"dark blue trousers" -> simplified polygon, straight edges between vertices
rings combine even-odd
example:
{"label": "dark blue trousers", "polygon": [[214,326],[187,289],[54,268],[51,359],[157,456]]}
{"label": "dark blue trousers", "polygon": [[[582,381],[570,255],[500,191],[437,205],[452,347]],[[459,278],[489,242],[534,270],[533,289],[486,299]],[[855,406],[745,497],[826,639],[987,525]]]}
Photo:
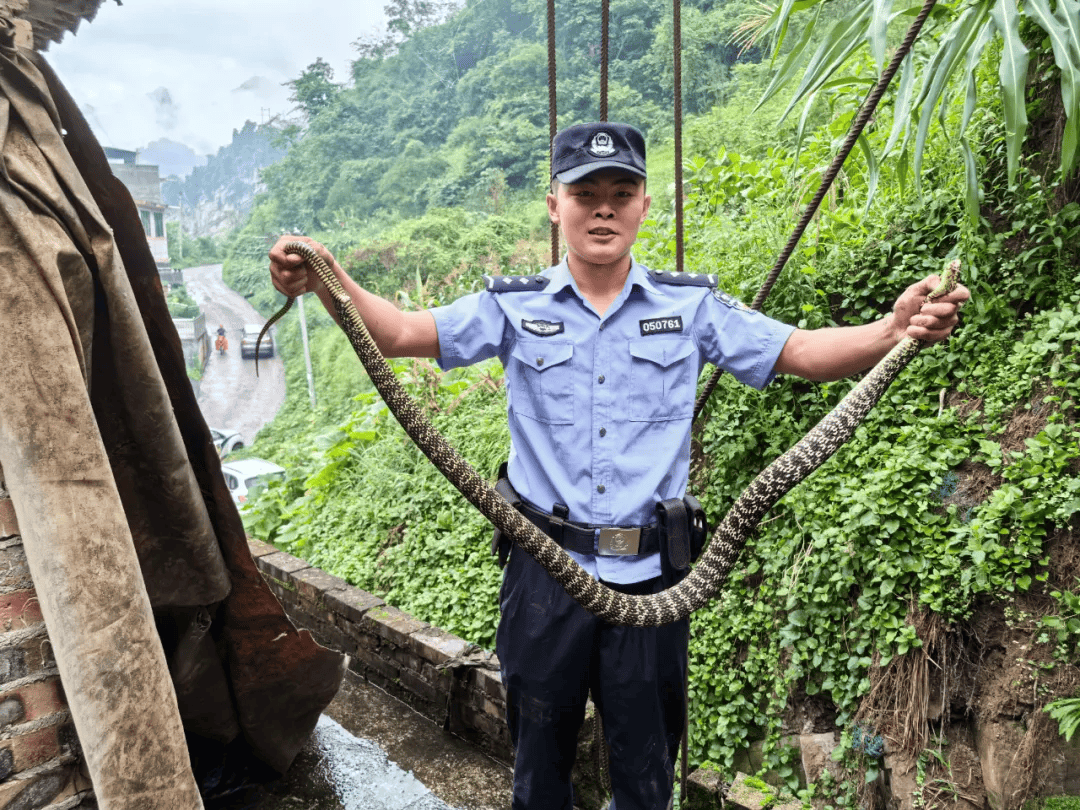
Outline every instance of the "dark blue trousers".
{"label": "dark blue trousers", "polygon": [[[572,600],[539,564],[519,548],[514,548],[504,573],[500,600],[501,618],[497,633],[497,650],[507,695],[507,722],[516,753],[512,810],[573,810],[571,775],[577,739],[591,687],[611,752],[611,776],[616,810],[666,810],[672,797],[675,763],[686,716],[684,688],[688,654],[688,619],[654,629],[616,626],[597,619]],[[645,594],[661,590],[660,578],[641,583],[609,586],[626,593]]]}

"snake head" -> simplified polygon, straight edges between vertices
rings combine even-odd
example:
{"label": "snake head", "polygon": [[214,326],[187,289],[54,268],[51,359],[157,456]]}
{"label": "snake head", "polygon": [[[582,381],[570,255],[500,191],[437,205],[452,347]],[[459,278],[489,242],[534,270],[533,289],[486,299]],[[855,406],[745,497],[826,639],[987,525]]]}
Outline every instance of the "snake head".
{"label": "snake head", "polygon": [[927,302],[933,301],[946,295],[955,290],[959,282],[959,276],[961,264],[960,259],[954,259],[948,263],[941,275],[939,284],[926,297]]}

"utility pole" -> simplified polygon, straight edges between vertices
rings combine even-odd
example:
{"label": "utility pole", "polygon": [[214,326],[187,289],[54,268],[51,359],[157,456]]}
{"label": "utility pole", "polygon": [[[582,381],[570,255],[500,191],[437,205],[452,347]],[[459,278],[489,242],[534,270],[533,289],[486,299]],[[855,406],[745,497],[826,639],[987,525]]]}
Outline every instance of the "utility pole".
{"label": "utility pole", "polygon": [[306,319],[303,300],[303,295],[297,296],[297,303],[299,308],[301,335],[306,368],[306,372],[309,395],[311,406],[313,410],[316,408],[316,400],[311,359],[309,349]]}

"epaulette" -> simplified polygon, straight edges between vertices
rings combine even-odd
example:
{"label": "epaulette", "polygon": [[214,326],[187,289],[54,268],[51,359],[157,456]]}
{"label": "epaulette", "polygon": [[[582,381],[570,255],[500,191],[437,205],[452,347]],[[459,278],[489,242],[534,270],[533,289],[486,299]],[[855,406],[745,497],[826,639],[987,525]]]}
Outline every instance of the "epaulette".
{"label": "epaulette", "polygon": [[650,270],[648,274],[652,280],[660,283],[683,286],[714,287],[718,284],[718,277],[714,274],[705,274],[656,270]]}
{"label": "epaulette", "polygon": [[485,289],[490,292],[535,291],[544,289],[551,279],[541,275],[498,276],[484,275]]}

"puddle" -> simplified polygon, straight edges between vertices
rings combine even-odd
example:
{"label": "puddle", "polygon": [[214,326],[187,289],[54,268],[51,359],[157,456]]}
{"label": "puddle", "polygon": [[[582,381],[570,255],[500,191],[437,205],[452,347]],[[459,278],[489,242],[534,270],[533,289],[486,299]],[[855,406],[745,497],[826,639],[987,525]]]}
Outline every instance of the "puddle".
{"label": "puddle", "polygon": [[338,695],[317,722],[317,726],[287,774],[270,785],[249,788],[207,804],[207,810],[503,810],[510,805],[512,783],[511,770],[382,691],[349,673]]}

